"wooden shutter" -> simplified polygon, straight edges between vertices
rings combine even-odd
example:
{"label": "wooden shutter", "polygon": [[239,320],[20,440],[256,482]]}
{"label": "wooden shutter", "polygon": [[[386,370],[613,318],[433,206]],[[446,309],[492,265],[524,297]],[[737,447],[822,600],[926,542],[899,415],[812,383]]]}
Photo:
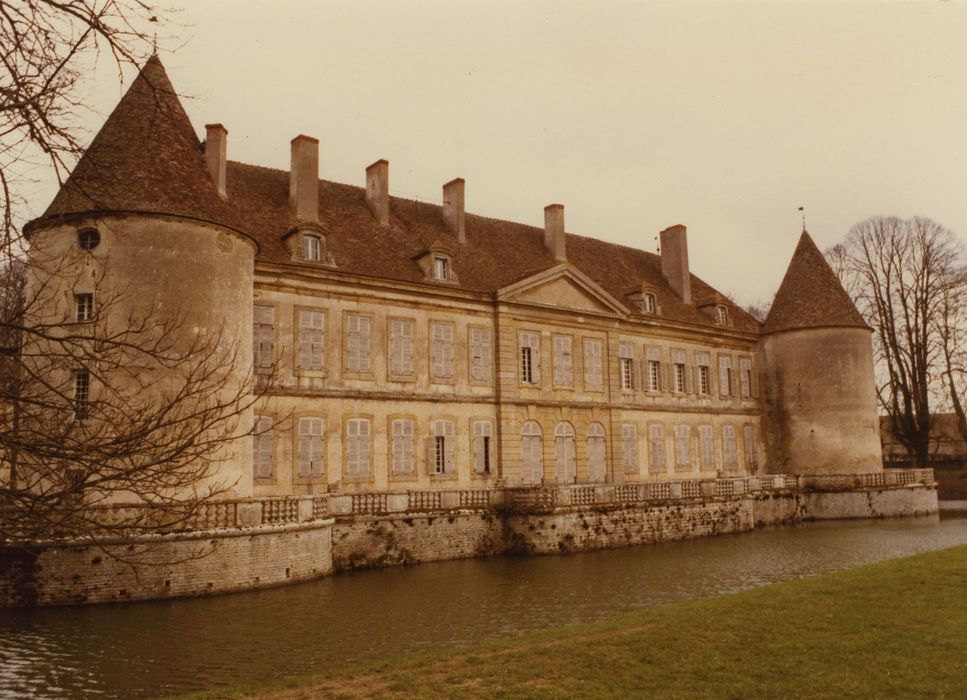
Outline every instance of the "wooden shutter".
{"label": "wooden shutter", "polygon": [[272,432],[273,418],[266,416],[257,416],[256,421],[256,426],[254,438],[254,449],[253,460],[256,478],[270,478],[272,474]]}
{"label": "wooden shutter", "polygon": [[314,370],[322,370],[324,365],[325,313],[316,311],[299,310],[299,368]]}
{"label": "wooden shutter", "polygon": [[720,354],[718,358],[719,371],[718,375],[719,393],[719,397],[728,397],[731,388],[729,378],[729,372],[731,360],[729,356]]}

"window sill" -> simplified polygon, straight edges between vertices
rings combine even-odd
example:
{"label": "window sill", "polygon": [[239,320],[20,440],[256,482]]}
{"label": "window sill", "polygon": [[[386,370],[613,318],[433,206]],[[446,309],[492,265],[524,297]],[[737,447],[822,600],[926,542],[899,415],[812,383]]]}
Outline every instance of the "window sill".
{"label": "window sill", "polygon": [[312,485],[325,484],[327,480],[324,473],[317,476],[311,476],[307,477],[301,476],[294,476],[292,483],[295,485]]}
{"label": "window sill", "polygon": [[416,482],[420,479],[416,473],[405,473],[395,474],[391,472],[388,477],[389,481],[394,482]]}
{"label": "window sill", "polygon": [[442,474],[432,473],[428,476],[430,476],[431,481],[457,481],[458,477],[457,473],[446,473]]}

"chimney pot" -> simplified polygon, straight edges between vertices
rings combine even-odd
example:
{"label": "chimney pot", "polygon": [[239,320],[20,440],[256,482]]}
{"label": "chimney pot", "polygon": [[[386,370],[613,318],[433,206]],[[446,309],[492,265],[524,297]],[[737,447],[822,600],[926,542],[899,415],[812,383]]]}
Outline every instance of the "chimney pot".
{"label": "chimney pot", "polygon": [[545,215],[545,226],[544,241],[546,249],[559,261],[566,261],[564,207],[562,204],[552,204],[545,207],[544,211]]}
{"label": "chimney pot", "polygon": [[389,225],[389,162],[382,158],[366,168],[366,202],[379,224],[384,227]]}
{"label": "chimney pot", "polygon": [[227,145],[227,130],[222,124],[206,124],[205,159],[207,167],[220,195],[223,199],[227,198],[226,167]]}
{"label": "chimney pot", "polygon": [[692,303],[690,284],[690,277],[687,246],[686,226],[678,224],[667,228],[660,233],[660,248],[662,273],[672,289],[686,303]]}
{"label": "chimney pot", "polygon": [[443,185],[443,217],[448,229],[457,236],[458,242],[462,244],[466,242],[465,223],[465,181],[461,178],[457,178]]}
{"label": "chimney pot", "polygon": [[309,221],[318,222],[318,194],[319,172],[319,140],[308,136],[300,135],[291,140],[290,195],[290,204],[299,222]]}

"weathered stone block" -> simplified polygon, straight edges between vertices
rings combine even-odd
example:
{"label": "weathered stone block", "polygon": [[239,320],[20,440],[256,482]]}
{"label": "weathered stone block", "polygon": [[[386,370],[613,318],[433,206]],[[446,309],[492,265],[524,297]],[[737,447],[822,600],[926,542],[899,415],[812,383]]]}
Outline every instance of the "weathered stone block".
{"label": "weathered stone block", "polygon": [[405,512],[409,506],[409,496],[405,493],[392,493],[387,495],[387,511],[392,513],[395,512]]}
{"label": "weathered stone block", "polygon": [[674,482],[669,485],[670,487],[670,494],[671,498],[682,498],[682,486],[680,482]]}
{"label": "weathered stone block", "polygon": [[298,512],[298,516],[299,522],[305,522],[313,519],[313,504],[311,499],[303,499],[299,501]]}
{"label": "weathered stone block", "polygon": [[261,525],[262,519],[262,504],[259,502],[251,503],[238,503],[236,509],[236,519],[238,527],[257,527]]}
{"label": "weathered stone block", "polygon": [[597,485],[594,490],[596,503],[610,503],[615,501],[615,489],[613,485]]}
{"label": "weathered stone block", "polygon": [[352,495],[343,495],[341,496],[332,496],[330,499],[330,509],[333,515],[347,515],[352,513]]}
{"label": "weathered stone block", "polygon": [[701,491],[703,497],[713,497],[715,494],[715,483],[711,481],[704,481],[700,483]]}

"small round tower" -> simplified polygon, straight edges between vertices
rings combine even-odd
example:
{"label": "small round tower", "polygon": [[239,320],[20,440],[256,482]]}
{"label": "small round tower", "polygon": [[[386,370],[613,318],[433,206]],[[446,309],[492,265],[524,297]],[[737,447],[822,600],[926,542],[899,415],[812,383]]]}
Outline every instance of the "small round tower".
{"label": "small round tower", "polygon": [[809,234],[804,230],[763,328],[760,345],[768,470],[778,473],[811,474],[844,474],[882,471],[882,460],[870,330]]}
{"label": "small round tower", "polygon": [[[28,296],[36,296],[39,316],[69,331],[71,321],[89,322],[75,327],[84,338],[132,333],[131,366],[111,368],[107,377],[91,375],[90,392],[95,395],[97,384],[163,402],[185,385],[185,376],[197,366],[227,371],[216,391],[196,404],[200,407],[216,399],[226,403],[247,384],[252,365],[252,308],[255,243],[238,229],[224,189],[224,130],[220,126],[221,157],[206,165],[205,153],[159,59],[150,58],[104,125],[44,215],[24,228],[29,244]],[[214,460],[209,475],[189,485],[196,492],[214,484],[228,496],[244,497],[252,494],[251,446],[246,440],[224,440],[226,434],[248,432],[252,422],[250,408],[210,428],[218,447],[206,457]],[[75,372],[85,365],[85,349],[67,359],[61,373]],[[91,340],[90,357],[96,358],[105,346]],[[194,419],[202,426],[207,417],[185,415],[183,425]],[[176,432],[178,416],[173,412],[171,430]],[[195,374],[195,386],[206,386]]]}

